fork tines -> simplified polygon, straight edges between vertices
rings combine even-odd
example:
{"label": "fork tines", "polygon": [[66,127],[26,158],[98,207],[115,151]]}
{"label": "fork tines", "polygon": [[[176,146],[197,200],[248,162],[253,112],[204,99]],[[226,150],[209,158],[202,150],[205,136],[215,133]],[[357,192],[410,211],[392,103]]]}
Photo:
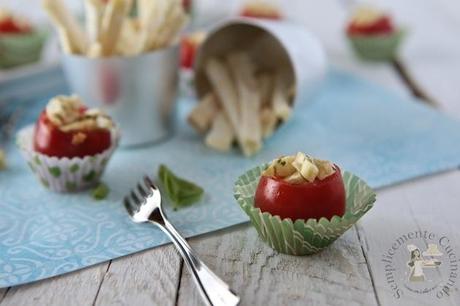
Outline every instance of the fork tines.
{"label": "fork tines", "polygon": [[157,188],[149,176],[145,175],[143,179],[136,185],[136,188],[132,189],[128,195],[124,198],[123,202],[125,207],[130,215],[134,215],[139,210],[139,206],[145,203],[147,198],[152,194],[152,189],[156,190]]}

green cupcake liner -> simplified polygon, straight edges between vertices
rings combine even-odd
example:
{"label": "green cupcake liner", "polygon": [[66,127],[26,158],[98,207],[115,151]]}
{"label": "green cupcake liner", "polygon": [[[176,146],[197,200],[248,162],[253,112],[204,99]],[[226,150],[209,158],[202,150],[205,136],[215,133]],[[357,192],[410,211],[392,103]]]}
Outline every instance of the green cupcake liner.
{"label": "green cupcake liner", "polygon": [[354,35],[348,36],[350,42],[357,55],[364,59],[368,60],[379,61],[387,61],[394,60],[397,56],[398,49],[406,34],[404,30],[400,30],[388,35],[375,35],[371,36],[363,35]]}
{"label": "green cupcake liner", "polygon": [[363,180],[349,172],[343,172],[342,174],[346,192],[346,210],[343,217],[335,216],[329,220],[327,218],[302,220],[281,219],[279,216],[275,216],[254,207],[254,195],[262,172],[266,169],[267,165],[263,165],[250,170],[238,178],[234,187],[234,196],[240,206],[249,217],[251,222],[260,236],[266,243],[279,252],[292,255],[306,255],[316,253],[330,245],[340,236],[351,227],[371,208],[376,199],[376,194]]}
{"label": "green cupcake liner", "polygon": [[9,68],[33,62],[40,60],[43,47],[47,37],[47,33],[44,31],[35,31],[35,32],[23,34],[4,34],[0,35],[0,68]]}

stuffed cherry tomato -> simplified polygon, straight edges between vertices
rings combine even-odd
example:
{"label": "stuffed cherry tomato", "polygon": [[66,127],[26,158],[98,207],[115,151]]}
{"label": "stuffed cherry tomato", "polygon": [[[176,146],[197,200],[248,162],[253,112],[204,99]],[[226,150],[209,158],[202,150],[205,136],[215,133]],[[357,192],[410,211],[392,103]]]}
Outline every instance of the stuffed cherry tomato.
{"label": "stuffed cherry tomato", "polygon": [[329,219],[335,215],[340,216],[344,215],[346,205],[345,196],[345,190],[340,169],[339,167],[329,162],[315,159],[306,156],[302,153],[298,153],[297,156],[288,156],[274,161],[262,175],[257,188],[254,201],[256,206],[263,212],[267,212],[273,215],[277,215],[283,218],[291,218],[292,220],[313,218],[318,219],[322,217]]}
{"label": "stuffed cherry tomato", "polygon": [[392,25],[391,20],[388,16],[381,16],[375,20],[366,24],[361,24],[354,22],[350,23],[347,29],[347,33],[350,35],[369,35],[388,34],[394,31],[393,23]]}
{"label": "stuffed cherry tomato", "polygon": [[94,155],[102,152],[111,146],[111,131],[112,123],[110,118],[96,110],[89,110],[84,107],[76,97],[66,97],[60,96],[51,100],[46,110],[42,112],[35,127],[34,140],[34,148],[36,151],[49,156],[74,158]]}
{"label": "stuffed cherry tomato", "polygon": [[389,34],[393,33],[395,29],[392,21],[390,17],[377,10],[369,8],[361,8],[356,11],[347,27],[347,34],[351,36],[356,35],[364,36],[377,35],[382,35]]}

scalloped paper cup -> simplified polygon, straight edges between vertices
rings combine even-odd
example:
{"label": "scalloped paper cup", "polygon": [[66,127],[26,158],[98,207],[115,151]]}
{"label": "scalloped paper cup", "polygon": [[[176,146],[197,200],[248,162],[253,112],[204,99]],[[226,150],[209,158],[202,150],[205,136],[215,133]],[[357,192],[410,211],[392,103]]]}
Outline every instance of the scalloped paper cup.
{"label": "scalloped paper cup", "polygon": [[396,58],[399,47],[405,36],[405,31],[401,29],[391,34],[387,35],[349,35],[348,37],[351,44],[356,53],[362,58],[367,60],[382,61],[387,61],[392,60]]}
{"label": "scalloped paper cup", "polygon": [[34,126],[30,125],[20,130],[17,135],[17,144],[21,152],[29,167],[36,176],[42,185],[54,192],[75,192],[91,188],[97,184],[112,154],[118,145],[119,137],[119,133],[117,129],[112,130],[112,144],[110,148],[98,154],[81,158],[76,157],[72,158],[61,158],[48,156],[40,153],[33,150],[33,136]]}
{"label": "scalloped paper cup", "polygon": [[306,255],[316,253],[330,245],[340,236],[351,227],[371,208],[376,199],[376,194],[363,180],[349,172],[343,172],[342,174],[346,192],[346,210],[343,217],[335,216],[330,220],[322,217],[319,221],[315,219],[301,220],[282,219],[278,216],[272,215],[266,212],[262,213],[259,208],[255,208],[253,200],[260,176],[267,165],[263,165],[250,170],[238,178],[234,187],[234,196],[241,207],[249,217],[251,222],[256,229],[260,236],[266,243],[279,252],[291,255]]}

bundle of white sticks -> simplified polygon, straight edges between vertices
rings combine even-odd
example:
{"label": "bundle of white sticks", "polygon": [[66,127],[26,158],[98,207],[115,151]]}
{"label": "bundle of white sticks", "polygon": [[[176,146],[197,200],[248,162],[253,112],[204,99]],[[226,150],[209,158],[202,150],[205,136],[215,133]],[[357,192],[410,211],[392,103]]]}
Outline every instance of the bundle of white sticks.
{"label": "bundle of white sticks", "polygon": [[205,64],[205,72],[212,89],[206,94],[188,116],[188,121],[200,134],[205,134],[205,144],[209,147],[224,152],[229,150],[235,141],[246,156],[254,155],[262,148],[263,140],[271,136],[280,122],[286,121],[291,113],[290,96],[293,90],[285,83],[282,74],[258,70],[254,62],[247,53],[236,51],[221,58],[211,58]]}
{"label": "bundle of white sticks", "polygon": [[84,0],[85,8],[85,31],[61,0],[43,0],[43,5],[58,32],[63,51],[67,53],[85,55],[91,57],[107,57],[115,55],[130,56],[166,47],[178,41],[178,35],[188,19],[180,0],[137,0],[137,17],[131,17],[130,13],[133,6],[133,0]]}

